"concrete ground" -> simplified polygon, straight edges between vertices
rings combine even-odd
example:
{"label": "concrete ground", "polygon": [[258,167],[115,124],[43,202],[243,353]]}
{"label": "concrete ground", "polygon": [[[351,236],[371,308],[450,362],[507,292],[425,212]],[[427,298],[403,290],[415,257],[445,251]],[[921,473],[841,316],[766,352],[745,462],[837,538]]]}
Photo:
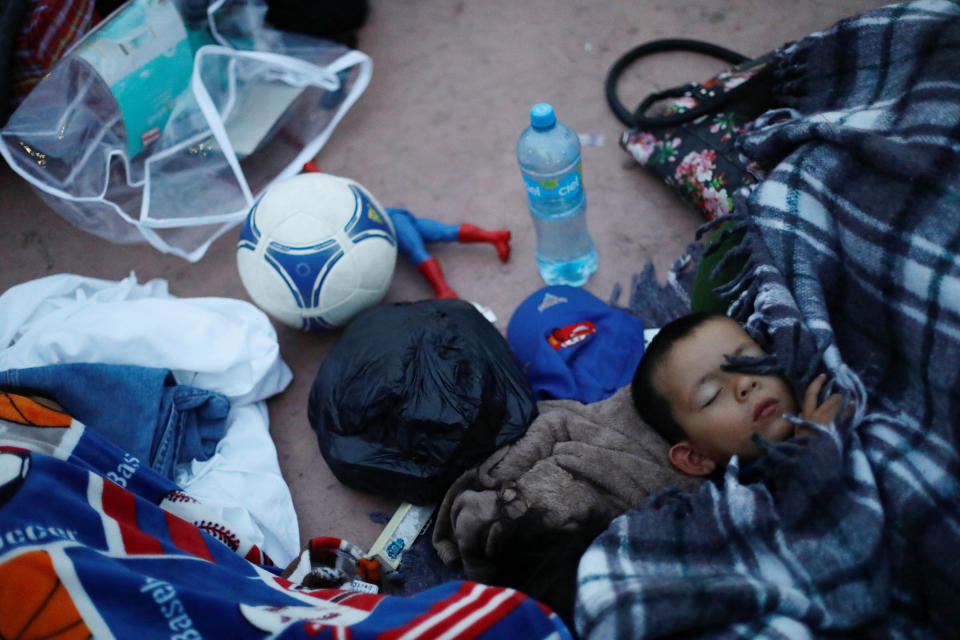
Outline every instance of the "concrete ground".
{"label": "concrete ground", "polygon": [[[882,3],[877,0],[547,0],[512,1],[373,0],[368,21],[359,33],[358,47],[375,61],[372,82],[315,159],[324,171],[351,177],[367,187],[384,204],[450,223],[466,221],[489,228],[509,228],[513,234],[511,260],[501,265],[490,245],[441,245],[432,247],[454,289],[464,298],[490,307],[497,316],[497,327],[504,333],[513,310],[525,297],[543,285],[535,267],[533,231],[514,154],[517,137],[528,122],[529,106],[542,101],[553,103],[559,117],[581,133],[598,135],[601,143],[583,148],[583,171],[589,206],[588,223],[599,253],[599,268],[584,288],[607,300],[616,283],[627,290],[632,276],[651,260],[661,274],[691,241],[701,218],[635,164],[617,144],[622,128],[604,99],[604,76],[618,56],[644,41],[667,37],[699,38],[732,48],[752,57]],[[219,237],[202,260],[193,264],[142,245],[116,245],[74,228],[45,205],[5,163],[0,169],[0,290],[35,278],[66,272],[118,281],[134,270],[140,282],[165,278],[173,296],[221,296],[249,299],[238,277],[235,258],[236,232]],[[307,396],[319,366],[339,333],[305,334],[276,323],[282,355],[296,376],[288,390],[270,401],[271,429],[283,471],[291,488],[303,540],[316,535],[340,536],[368,549],[382,528],[382,519],[370,515],[393,512],[397,502],[343,487],[326,467],[307,419]],[[623,102],[631,108],[650,92],[709,77],[725,65],[694,55],[669,53],[631,67],[619,86]],[[399,260],[385,303],[429,298],[433,291],[410,264]]]}

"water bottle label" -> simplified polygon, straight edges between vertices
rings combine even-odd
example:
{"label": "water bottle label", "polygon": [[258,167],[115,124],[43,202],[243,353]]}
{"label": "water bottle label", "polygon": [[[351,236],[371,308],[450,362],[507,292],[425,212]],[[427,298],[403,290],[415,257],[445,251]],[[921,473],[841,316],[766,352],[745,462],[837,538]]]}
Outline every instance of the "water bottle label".
{"label": "water bottle label", "polygon": [[531,200],[538,201],[549,199],[572,200],[579,197],[582,187],[582,163],[578,163],[575,169],[558,179],[554,179],[537,181],[525,175],[523,177],[526,184],[528,195]]}

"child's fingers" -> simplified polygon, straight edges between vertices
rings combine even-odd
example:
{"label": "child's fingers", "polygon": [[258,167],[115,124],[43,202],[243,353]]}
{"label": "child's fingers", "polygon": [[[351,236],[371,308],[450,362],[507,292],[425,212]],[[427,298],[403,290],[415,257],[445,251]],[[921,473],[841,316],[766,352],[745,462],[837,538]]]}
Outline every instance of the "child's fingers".
{"label": "child's fingers", "polygon": [[[844,397],[840,394],[834,394],[829,397],[819,406],[812,411],[805,411],[800,417],[810,422],[818,424],[826,428],[830,428],[832,422],[841,408]],[[811,431],[801,426],[797,426],[794,431],[794,435],[807,435]]]}
{"label": "child's fingers", "polygon": [[849,420],[855,415],[856,409],[856,402],[852,401],[849,396],[845,396],[845,397],[838,412],[838,420],[843,421]]}
{"label": "child's fingers", "polygon": [[826,379],[826,374],[820,374],[810,383],[805,392],[802,414],[805,416],[811,416],[816,412],[818,405],[817,399],[820,391]]}
{"label": "child's fingers", "polygon": [[817,422],[825,425],[831,422],[838,412],[843,401],[843,396],[840,394],[834,394],[829,397],[816,411]]}

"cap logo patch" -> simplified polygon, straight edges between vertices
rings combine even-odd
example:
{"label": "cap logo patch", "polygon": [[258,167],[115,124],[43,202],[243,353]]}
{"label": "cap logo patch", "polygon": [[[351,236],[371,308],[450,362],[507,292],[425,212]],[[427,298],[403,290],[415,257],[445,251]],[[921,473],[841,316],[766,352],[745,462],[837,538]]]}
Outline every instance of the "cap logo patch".
{"label": "cap logo patch", "polygon": [[555,329],[548,335],[547,340],[554,350],[570,347],[581,342],[591,335],[595,334],[597,330],[593,322],[589,321],[583,321]]}

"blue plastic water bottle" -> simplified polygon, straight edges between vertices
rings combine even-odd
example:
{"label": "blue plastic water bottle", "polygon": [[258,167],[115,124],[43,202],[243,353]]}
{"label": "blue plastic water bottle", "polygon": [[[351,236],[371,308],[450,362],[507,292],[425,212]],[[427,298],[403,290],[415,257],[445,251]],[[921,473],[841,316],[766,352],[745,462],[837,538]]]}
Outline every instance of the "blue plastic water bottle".
{"label": "blue plastic water bottle", "polygon": [[581,286],[597,268],[597,254],[586,224],[586,199],[583,185],[579,137],[570,127],[557,119],[551,105],[541,102],[530,109],[531,124],[520,136],[517,145],[517,156],[526,188],[528,206],[533,219],[537,238],[536,251],[537,266],[546,284]]}

